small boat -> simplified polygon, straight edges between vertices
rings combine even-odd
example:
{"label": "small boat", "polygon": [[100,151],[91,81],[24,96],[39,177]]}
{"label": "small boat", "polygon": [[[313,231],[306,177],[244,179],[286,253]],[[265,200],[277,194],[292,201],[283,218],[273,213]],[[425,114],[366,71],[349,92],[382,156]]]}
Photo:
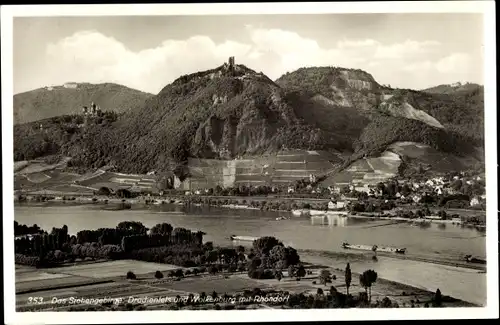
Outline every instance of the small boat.
{"label": "small boat", "polygon": [[277,216],[276,221],[287,220],[291,219],[283,216],[280,217],[278,217]]}
{"label": "small boat", "polygon": [[231,235],[230,238],[230,240],[237,241],[252,241],[252,242],[258,239],[258,237],[246,236],[241,236]]}
{"label": "small boat", "polygon": [[380,252],[388,252],[392,253],[405,254],[406,252],[406,248],[402,248],[384,247],[379,247],[376,245],[371,246],[367,245],[353,245],[349,244],[345,241],[342,245],[342,248],[347,249],[363,250],[367,251]]}
{"label": "small boat", "polygon": [[465,259],[468,263],[485,264],[486,264],[486,260],[484,259],[474,257],[471,255],[467,255],[466,254]]}
{"label": "small boat", "polygon": [[310,210],[309,213],[311,216],[326,215],[327,213],[327,211],[319,210]]}
{"label": "small boat", "polygon": [[292,210],[292,214],[297,217],[308,215],[310,215],[310,211],[306,209],[303,209],[299,210]]}

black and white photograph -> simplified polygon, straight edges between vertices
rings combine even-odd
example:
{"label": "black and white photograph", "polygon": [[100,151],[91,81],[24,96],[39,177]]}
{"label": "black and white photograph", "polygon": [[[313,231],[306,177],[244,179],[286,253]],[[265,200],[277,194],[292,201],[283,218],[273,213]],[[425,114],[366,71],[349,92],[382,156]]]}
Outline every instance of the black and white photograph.
{"label": "black and white photograph", "polygon": [[494,1],[288,3],[67,5],[2,6],[2,88],[4,291],[5,324],[68,324],[81,322],[149,322],[355,320],[498,318],[498,241],[495,6]]}

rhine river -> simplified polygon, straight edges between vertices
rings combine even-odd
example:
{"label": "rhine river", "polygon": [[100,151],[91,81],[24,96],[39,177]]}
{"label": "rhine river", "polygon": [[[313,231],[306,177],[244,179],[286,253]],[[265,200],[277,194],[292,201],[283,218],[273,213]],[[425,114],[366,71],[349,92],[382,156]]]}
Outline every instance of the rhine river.
{"label": "rhine river", "polygon": [[[425,230],[406,223],[392,223],[386,220],[378,221],[340,217],[293,217],[289,212],[267,212],[256,210],[244,210],[198,207],[187,208],[173,205],[134,207],[130,210],[111,211],[103,210],[101,205],[31,205],[15,205],[15,220],[20,223],[29,225],[36,224],[48,232],[53,227],[68,226],[70,233],[74,234],[81,230],[114,227],[121,221],[138,221],[150,228],[156,224],[166,222],[175,227],[181,227],[193,230],[201,230],[205,232],[204,241],[211,241],[216,245],[230,245],[229,235],[264,236],[275,236],[285,244],[300,250],[308,250],[322,252],[346,252],[341,247],[342,242],[357,244],[400,247],[406,247],[408,260],[380,256],[377,262],[367,259],[350,262],[354,272],[361,272],[369,268],[374,269],[383,278],[434,291],[438,288],[445,294],[477,304],[486,305],[486,274],[477,270],[409,260],[413,257],[438,260],[459,261],[467,254],[486,258],[486,237],[476,230],[448,224],[444,230],[435,224]],[[322,254],[318,255],[306,256],[305,260],[330,266],[335,262]],[[289,220],[275,220],[280,216],[291,216]]]}

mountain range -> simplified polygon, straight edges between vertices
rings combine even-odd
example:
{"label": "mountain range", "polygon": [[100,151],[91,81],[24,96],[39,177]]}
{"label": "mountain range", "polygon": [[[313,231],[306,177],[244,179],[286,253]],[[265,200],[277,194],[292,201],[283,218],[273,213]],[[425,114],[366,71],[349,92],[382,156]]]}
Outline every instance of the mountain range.
{"label": "mountain range", "polygon": [[[404,141],[424,144],[440,152],[461,157],[466,156],[474,157],[473,161],[482,161],[482,154],[476,150],[484,146],[484,90],[482,86],[464,87],[439,86],[422,91],[391,88],[381,85],[368,73],[362,70],[333,67],[302,68],[282,76],[275,81],[245,66],[229,62],[213,69],[182,76],[166,86],[155,96],[126,89],[123,96],[105,97],[88,97],[105,109],[124,112],[118,116],[110,111],[97,118],[85,119],[79,114],[49,118],[33,123],[26,123],[15,126],[14,146],[15,160],[27,160],[54,154],[72,157],[71,166],[86,169],[113,166],[116,170],[129,173],[145,173],[153,170],[182,172],[182,167],[189,157],[224,159],[239,157],[273,154],[285,148],[330,151],[345,159],[346,164],[362,157],[379,155],[394,143]],[[73,98],[72,107],[84,104],[85,100],[72,89],[74,96],[67,92],[65,97]],[[47,103],[54,103],[52,112],[56,111],[59,95],[43,95]],[[40,107],[30,103],[25,93],[17,97],[30,107]],[[77,113],[77,108],[59,112]]]}

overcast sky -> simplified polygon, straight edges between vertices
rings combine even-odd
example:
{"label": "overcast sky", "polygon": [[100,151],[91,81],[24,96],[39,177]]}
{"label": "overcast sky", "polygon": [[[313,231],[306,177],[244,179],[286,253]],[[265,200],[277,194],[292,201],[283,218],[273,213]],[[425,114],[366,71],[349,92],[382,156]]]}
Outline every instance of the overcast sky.
{"label": "overcast sky", "polygon": [[467,81],[483,84],[483,27],[482,16],[478,14],[330,14],[320,15],[176,16],[46,18],[34,17],[14,19],[14,94],[49,85],[56,85],[71,81],[96,83],[113,82],[155,94],[180,75],[213,68],[225,62],[229,56],[235,56],[236,63],[244,64],[257,72],[262,71],[274,80],[284,73],[306,66],[334,66],[363,69],[372,74],[379,83],[401,88],[422,89],[440,84]]}

